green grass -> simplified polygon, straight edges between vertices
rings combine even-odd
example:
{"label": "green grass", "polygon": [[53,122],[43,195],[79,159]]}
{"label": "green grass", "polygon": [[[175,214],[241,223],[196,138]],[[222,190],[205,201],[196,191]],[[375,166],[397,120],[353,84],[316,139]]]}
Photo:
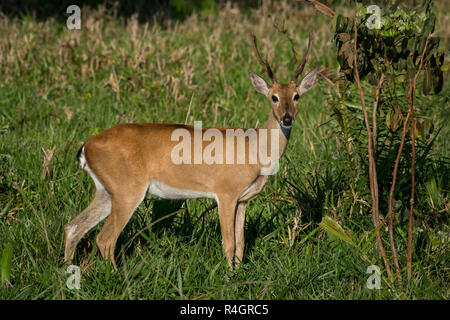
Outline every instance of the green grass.
{"label": "green grass", "polygon": [[[99,10],[83,10],[82,31],[69,31],[63,24],[51,19],[41,22],[25,16],[22,20],[0,19],[0,67],[0,255],[10,242],[13,250],[10,277],[1,284],[0,299],[449,299],[448,226],[441,224],[423,232],[431,242],[425,249],[415,246],[413,279],[392,287],[383,277],[382,290],[368,290],[366,269],[371,263],[383,266],[375,251],[369,251],[369,264],[351,246],[315,229],[322,216],[328,215],[337,220],[358,239],[368,239],[372,230],[367,202],[371,198],[367,189],[351,190],[345,187],[341,173],[346,166],[330,121],[330,111],[324,107],[327,89],[321,84],[303,96],[293,133],[278,174],[270,179],[265,191],[249,203],[245,228],[247,244],[242,268],[230,272],[223,253],[216,209],[201,215],[212,201],[202,200],[176,203],[162,202],[153,210],[153,200],[144,200],[119,238],[116,253],[119,270],[113,273],[110,263],[102,259],[95,245],[95,237],[102,224],[93,229],[79,244],[74,264],[79,265],[82,272],[81,290],[69,290],[65,284],[68,277],[63,259],[64,243],[64,226],[87,206],[93,193],[93,185],[75,161],[76,151],[87,138],[118,123],[141,122],[192,123],[201,119],[204,126],[222,125],[254,127],[266,122],[269,103],[252,89],[248,74],[252,70],[264,75],[251,50],[251,32],[260,39],[260,47],[276,67],[279,80],[287,80],[295,66],[289,42],[275,30],[272,20],[286,18],[286,25],[299,53],[305,51],[308,32],[315,30],[316,38],[308,70],[321,65],[336,66],[328,19],[308,9],[301,11],[284,2],[253,11],[247,16],[232,8],[225,8],[216,16],[193,15],[182,22],[173,21],[164,26],[117,20]],[[406,266],[406,235],[404,225],[398,225],[396,234],[401,266]],[[427,187],[439,209],[448,207],[448,198],[435,182]],[[180,209],[177,215],[149,227],[161,214]],[[49,166],[44,166],[44,151],[55,149]],[[446,153],[446,141],[435,146],[435,153]],[[420,197],[427,198],[426,189]]]}

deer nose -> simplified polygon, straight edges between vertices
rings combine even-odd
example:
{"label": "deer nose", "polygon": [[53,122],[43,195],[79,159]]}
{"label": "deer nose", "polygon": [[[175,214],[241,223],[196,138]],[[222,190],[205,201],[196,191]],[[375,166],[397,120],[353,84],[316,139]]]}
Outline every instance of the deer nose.
{"label": "deer nose", "polygon": [[282,124],[287,127],[293,126],[292,125],[293,121],[292,117],[288,114],[285,114],[283,118],[282,119]]}

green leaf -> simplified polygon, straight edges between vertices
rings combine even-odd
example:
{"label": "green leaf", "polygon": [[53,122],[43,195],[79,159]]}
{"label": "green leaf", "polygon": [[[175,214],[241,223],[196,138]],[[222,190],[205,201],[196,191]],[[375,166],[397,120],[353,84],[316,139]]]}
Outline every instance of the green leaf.
{"label": "green leaf", "polygon": [[412,56],[408,56],[407,61],[407,69],[408,77],[411,79],[413,79],[415,75],[416,69],[415,65],[411,57]]}
{"label": "green leaf", "polygon": [[437,94],[442,90],[443,86],[443,73],[440,69],[436,69],[434,72],[433,77],[433,83],[434,93]]}
{"label": "green leaf", "polygon": [[415,50],[419,56],[421,56],[423,52],[425,45],[426,41],[426,37],[416,37],[415,48]]}
{"label": "green leaf", "polygon": [[424,78],[423,83],[423,93],[424,95],[428,95],[430,92],[432,88],[432,73],[431,66],[428,64],[425,70]]}
{"label": "green leaf", "polygon": [[353,240],[343,229],[339,224],[339,223],[334,220],[330,217],[329,216],[325,216],[322,220],[319,226],[323,229],[328,233],[333,236],[355,247],[357,247],[356,246]]}
{"label": "green leaf", "polygon": [[183,283],[181,274],[180,269],[179,267],[177,270],[177,276],[178,288],[180,292],[180,296],[181,295],[183,290],[183,286],[182,283]]}
{"label": "green leaf", "polygon": [[436,20],[436,17],[434,13],[431,13],[429,17],[426,20],[424,24],[424,26],[422,34],[424,36],[428,36],[428,34],[430,34],[434,32]]}
{"label": "green leaf", "polygon": [[348,23],[348,19],[345,17],[339,14],[338,14],[336,19],[336,23],[335,27],[336,29],[336,33],[344,33],[346,29]]}
{"label": "green leaf", "polygon": [[362,111],[362,105],[360,104],[347,101],[345,101],[344,104],[349,107],[352,108],[354,108]]}
{"label": "green leaf", "polygon": [[410,39],[409,37],[406,47],[410,54],[414,53],[415,49],[415,45],[416,39],[415,37],[411,37]]}
{"label": "green leaf", "polygon": [[440,69],[441,71],[446,72],[450,70],[450,63],[446,63],[442,65]]}
{"label": "green leaf", "polygon": [[384,222],[379,224],[378,228],[373,231],[370,236],[369,239],[365,242],[364,246],[360,249],[360,251],[362,254],[366,254],[374,247],[376,243],[376,239],[375,238],[377,234],[381,229],[385,223],[386,221],[385,219]]}
{"label": "green leaf", "polygon": [[316,228],[314,229],[305,237],[299,242],[299,245],[303,244],[305,242],[316,233],[319,229],[320,228]]}
{"label": "green leaf", "polygon": [[385,119],[386,125],[386,126],[390,128],[391,126],[391,119],[393,115],[393,111],[394,110],[390,109],[387,112]]}
{"label": "green leaf", "polygon": [[5,247],[2,254],[1,263],[1,282],[4,283],[8,281],[9,283],[10,278],[12,263],[12,257],[13,251],[12,244],[8,243]]}

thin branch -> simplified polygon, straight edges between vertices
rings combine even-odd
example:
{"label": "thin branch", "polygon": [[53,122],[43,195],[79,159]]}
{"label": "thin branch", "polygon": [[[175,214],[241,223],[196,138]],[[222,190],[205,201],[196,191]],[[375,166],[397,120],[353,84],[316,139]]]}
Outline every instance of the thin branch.
{"label": "thin branch", "polygon": [[[391,194],[390,193],[389,204],[389,208],[388,215],[385,217],[389,219],[389,237],[391,250],[397,277],[400,279],[401,275],[397,256],[393,234],[393,214],[392,207]],[[373,109],[372,122],[373,120],[373,145],[376,146],[377,132],[376,118],[377,108],[379,101],[380,90],[384,80],[384,73],[382,73],[378,84],[376,90],[375,99]],[[395,172],[397,171],[398,165],[398,161],[400,156],[401,150],[397,157],[395,165]],[[408,122],[409,114],[405,121],[403,134],[406,135],[406,123]],[[402,140],[401,149],[403,148],[404,138]],[[394,185],[395,187],[395,180]]]}
{"label": "thin branch", "polygon": [[407,260],[408,276],[409,281],[412,275],[412,249],[413,227],[414,217],[413,219],[414,205],[415,183],[415,162],[416,158],[415,145],[415,131],[414,106],[416,83],[419,75],[422,70],[424,57],[429,41],[430,35],[428,35],[421,57],[420,62],[419,68],[416,74],[415,73],[414,81],[410,89],[410,103],[411,125],[411,141],[412,151],[411,174],[411,187],[410,210],[409,219],[408,242],[408,255]]}
{"label": "thin branch", "polygon": [[378,189],[376,167],[372,134],[368,117],[368,114],[365,105],[364,93],[360,81],[359,73],[357,67],[357,36],[356,15],[354,21],[354,55],[353,59],[355,78],[360,94],[362,109],[364,116],[364,120],[368,137],[368,147],[369,169],[369,175],[372,203],[372,218],[374,226],[377,231],[376,235],[377,239],[377,245],[384,263],[388,277],[391,278],[391,268],[384,249],[379,231],[377,230],[380,222],[378,208]]}
{"label": "thin branch", "polygon": [[380,79],[376,89],[375,99],[373,107],[373,113],[372,117],[373,127],[373,136],[372,134],[373,140],[373,145],[376,146],[377,128],[376,119],[377,107],[379,102],[379,98],[381,87],[383,83],[384,79],[384,73],[382,73],[380,77]]}
{"label": "thin branch", "polygon": [[415,90],[415,84],[411,89],[411,104],[410,108],[411,120],[411,127],[410,131],[412,152],[411,169],[411,189],[410,208],[409,217],[408,240],[408,254],[407,258],[408,276],[409,281],[412,275],[411,271],[412,259],[412,248],[413,228],[413,224],[414,220],[413,216],[414,206],[415,181],[415,124],[414,113],[413,102],[412,102]]}
{"label": "thin branch", "polygon": [[388,212],[389,220],[389,235],[391,247],[391,250],[393,257],[396,273],[400,279],[400,269],[397,255],[394,243],[393,232],[393,200],[394,192],[396,184],[397,174],[400,159],[403,149],[406,136],[407,125],[410,117],[409,111],[405,120],[403,126],[401,142],[399,148],[394,165],[392,182],[389,194]]}
{"label": "thin branch", "polygon": [[[420,63],[418,71],[415,76],[414,80],[414,84],[412,84],[410,79],[407,91],[408,91],[407,99],[409,100],[410,106],[410,110],[407,115],[404,121],[402,133],[401,142],[397,154],[394,166],[392,177],[392,181],[389,193],[388,209],[389,223],[389,236],[391,244],[391,248],[394,260],[396,270],[396,274],[400,274],[400,268],[399,268],[397,255],[393,241],[393,209],[394,193],[396,185],[397,175],[400,160],[401,156],[403,150],[406,137],[407,126],[411,115],[411,108],[413,105],[413,98],[412,91],[414,86],[414,93],[417,78],[421,71],[423,66],[423,59],[428,43],[428,38],[427,40],[421,58],[421,63]],[[411,249],[408,247],[408,275],[410,278],[410,274],[412,259],[409,259]],[[411,232],[412,235],[412,229]]]}

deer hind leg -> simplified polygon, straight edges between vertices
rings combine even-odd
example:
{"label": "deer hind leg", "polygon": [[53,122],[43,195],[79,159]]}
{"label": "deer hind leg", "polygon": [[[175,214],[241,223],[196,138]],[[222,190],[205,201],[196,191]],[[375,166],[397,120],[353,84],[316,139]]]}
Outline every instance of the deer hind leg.
{"label": "deer hind leg", "polygon": [[110,214],[111,208],[111,198],[107,191],[103,188],[99,188],[96,192],[94,198],[86,209],[69,223],[65,227],[65,261],[72,261],[76,247],[78,243],[85,234]]}
{"label": "deer hind leg", "polygon": [[112,194],[112,202],[111,213],[97,237],[97,245],[104,259],[110,258],[115,269],[117,269],[114,256],[114,251],[118,237],[128,222],[135,210],[142,201],[144,199],[146,190],[144,190],[133,195],[128,194]]}
{"label": "deer hind leg", "polygon": [[244,246],[245,242],[244,235],[244,228],[247,202],[239,202],[237,205],[235,221],[235,240],[236,244],[235,253],[235,262],[236,268],[242,262],[244,251]]}
{"label": "deer hind leg", "polygon": [[237,203],[237,200],[232,200],[228,198],[222,198],[224,199],[219,199],[218,204],[219,218],[221,229],[222,238],[222,242],[224,250],[227,260],[229,266],[232,271],[233,267],[233,262],[235,250],[235,215]]}

